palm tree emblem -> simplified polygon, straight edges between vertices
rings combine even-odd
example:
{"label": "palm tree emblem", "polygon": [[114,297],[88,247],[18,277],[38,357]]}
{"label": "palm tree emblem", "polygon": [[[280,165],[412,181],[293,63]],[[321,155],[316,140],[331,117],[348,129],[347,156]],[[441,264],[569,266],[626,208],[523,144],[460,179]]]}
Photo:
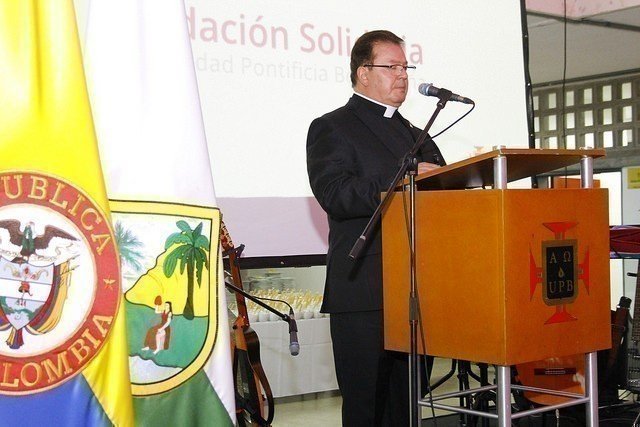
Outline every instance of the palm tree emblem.
{"label": "palm tree emblem", "polygon": [[194,278],[200,287],[202,279],[203,265],[208,271],[209,267],[209,262],[207,254],[209,250],[209,239],[201,234],[204,223],[200,223],[193,231],[186,221],[180,220],[175,223],[180,231],[172,234],[168,237],[165,243],[165,251],[178,244],[169,254],[165,259],[163,265],[163,272],[167,278],[173,275],[179,261],[180,263],[180,274],[184,274],[185,268],[187,272],[187,297],[183,313],[183,317],[190,320],[194,318],[193,298],[194,284]]}

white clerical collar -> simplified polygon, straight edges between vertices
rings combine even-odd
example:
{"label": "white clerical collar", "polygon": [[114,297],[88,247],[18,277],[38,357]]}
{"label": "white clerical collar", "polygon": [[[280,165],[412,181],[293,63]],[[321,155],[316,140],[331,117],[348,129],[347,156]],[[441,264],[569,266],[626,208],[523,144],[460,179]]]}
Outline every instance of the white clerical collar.
{"label": "white clerical collar", "polygon": [[386,108],[386,109],[383,115],[386,118],[391,118],[395,112],[398,108],[399,107],[390,106],[370,98],[360,93],[356,92],[354,92],[354,94],[359,96],[372,102],[382,106]]}

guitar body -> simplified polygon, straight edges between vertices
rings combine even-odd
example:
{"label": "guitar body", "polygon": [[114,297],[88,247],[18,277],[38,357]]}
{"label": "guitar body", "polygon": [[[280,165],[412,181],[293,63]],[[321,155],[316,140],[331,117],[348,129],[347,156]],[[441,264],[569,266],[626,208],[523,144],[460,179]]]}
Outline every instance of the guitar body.
{"label": "guitar body", "polygon": [[[585,354],[576,354],[562,357],[555,357],[543,360],[517,365],[518,376],[521,383],[528,386],[580,394],[585,394]],[[631,300],[623,296],[616,311],[611,313],[612,341],[612,348],[598,353],[599,372],[602,372],[602,378],[599,378],[599,388],[603,393],[605,387],[612,387],[617,390],[617,384],[610,384],[615,380],[616,364],[619,360],[618,353],[626,328]],[[558,404],[570,401],[570,398],[548,394],[525,391],[524,396],[530,401],[539,405],[549,405]]]}
{"label": "guitar body", "polygon": [[[518,374],[520,381],[523,385],[554,390],[558,390],[580,394],[584,393],[584,369],[585,359],[583,354],[560,357],[555,357],[540,361],[517,365]],[[547,394],[525,391],[524,395],[530,401],[540,405],[552,405],[566,402],[571,399],[565,397]]]}
{"label": "guitar body", "polygon": [[273,406],[273,400],[271,396],[271,390],[260,361],[259,352],[259,341],[256,333],[249,326],[244,330],[240,327],[235,328],[236,344],[233,349],[233,373],[236,390],[236,412],[239,426],[269,426],[271,421],[269,416],[265,417],[265,413],[273,414],[273,409],[269,410],[269,400]]}

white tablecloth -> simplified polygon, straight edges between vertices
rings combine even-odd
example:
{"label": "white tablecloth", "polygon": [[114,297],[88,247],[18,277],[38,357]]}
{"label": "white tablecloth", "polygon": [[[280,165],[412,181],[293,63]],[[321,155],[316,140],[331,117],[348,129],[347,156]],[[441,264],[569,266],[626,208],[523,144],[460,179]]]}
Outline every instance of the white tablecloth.
{"label": "white tablecloth", "polygon": [[296,320],[298,328],[298,337],[300,345],[300,354],[292,357],[289,350],[289,341],[288,324],[282,321],[260,322],[254,322],[250,325],[258,335],[260,341],[261,359],[268,380],[271,386],[274,397],[280,397],[332,390],[338,389],[334,365],[328,318],[306,319]]}

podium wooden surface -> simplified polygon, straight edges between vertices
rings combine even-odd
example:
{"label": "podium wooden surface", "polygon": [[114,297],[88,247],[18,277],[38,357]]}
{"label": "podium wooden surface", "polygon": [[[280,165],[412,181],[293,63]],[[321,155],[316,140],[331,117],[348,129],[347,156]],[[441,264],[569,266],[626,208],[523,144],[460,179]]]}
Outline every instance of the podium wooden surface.
{"label": "podium wooden surface", "polygon": [[[425,336],[426,354],[506,366],[558,356],[592,352],[610,347],[610,298],[609,281],[608,194],[606,189],[464,189],[493,184],[493,157],[506,156],[509,182],[579,162],[583,155],[598,157],[604,155],[604,150],[546,150],[500,149],[418,176],[418,189],[440,189],[436,191],[418,191],[416,199],[417,231],[417,274],[421,327],[417,334]],[[382,218],[385,348],[408,352],[410,348],[409,307],[410,279],[408,229],[403,203],[408,203],[409,197],[395,192]],[[577,262],[575,292],[572,301],[559,305],[548,305],[543,294],[543,247],[564,244],[573,245]],[[418,340],[419,353],[424,353],[422,339]]]}
{"label": "podium wooden surface", "polygon": [[543,149],[500,148],[474,157],[450,164],[438,169],[419,175],[416,179],[418,190],[467,189],[493,185],[493,159],[499,155],[508,157],[507,177],[508,183],[539,174],[542,174],[579,163],[583,156],[596,158],[605,156],[605,150],[601,149],[570,150],[564,149]]}

